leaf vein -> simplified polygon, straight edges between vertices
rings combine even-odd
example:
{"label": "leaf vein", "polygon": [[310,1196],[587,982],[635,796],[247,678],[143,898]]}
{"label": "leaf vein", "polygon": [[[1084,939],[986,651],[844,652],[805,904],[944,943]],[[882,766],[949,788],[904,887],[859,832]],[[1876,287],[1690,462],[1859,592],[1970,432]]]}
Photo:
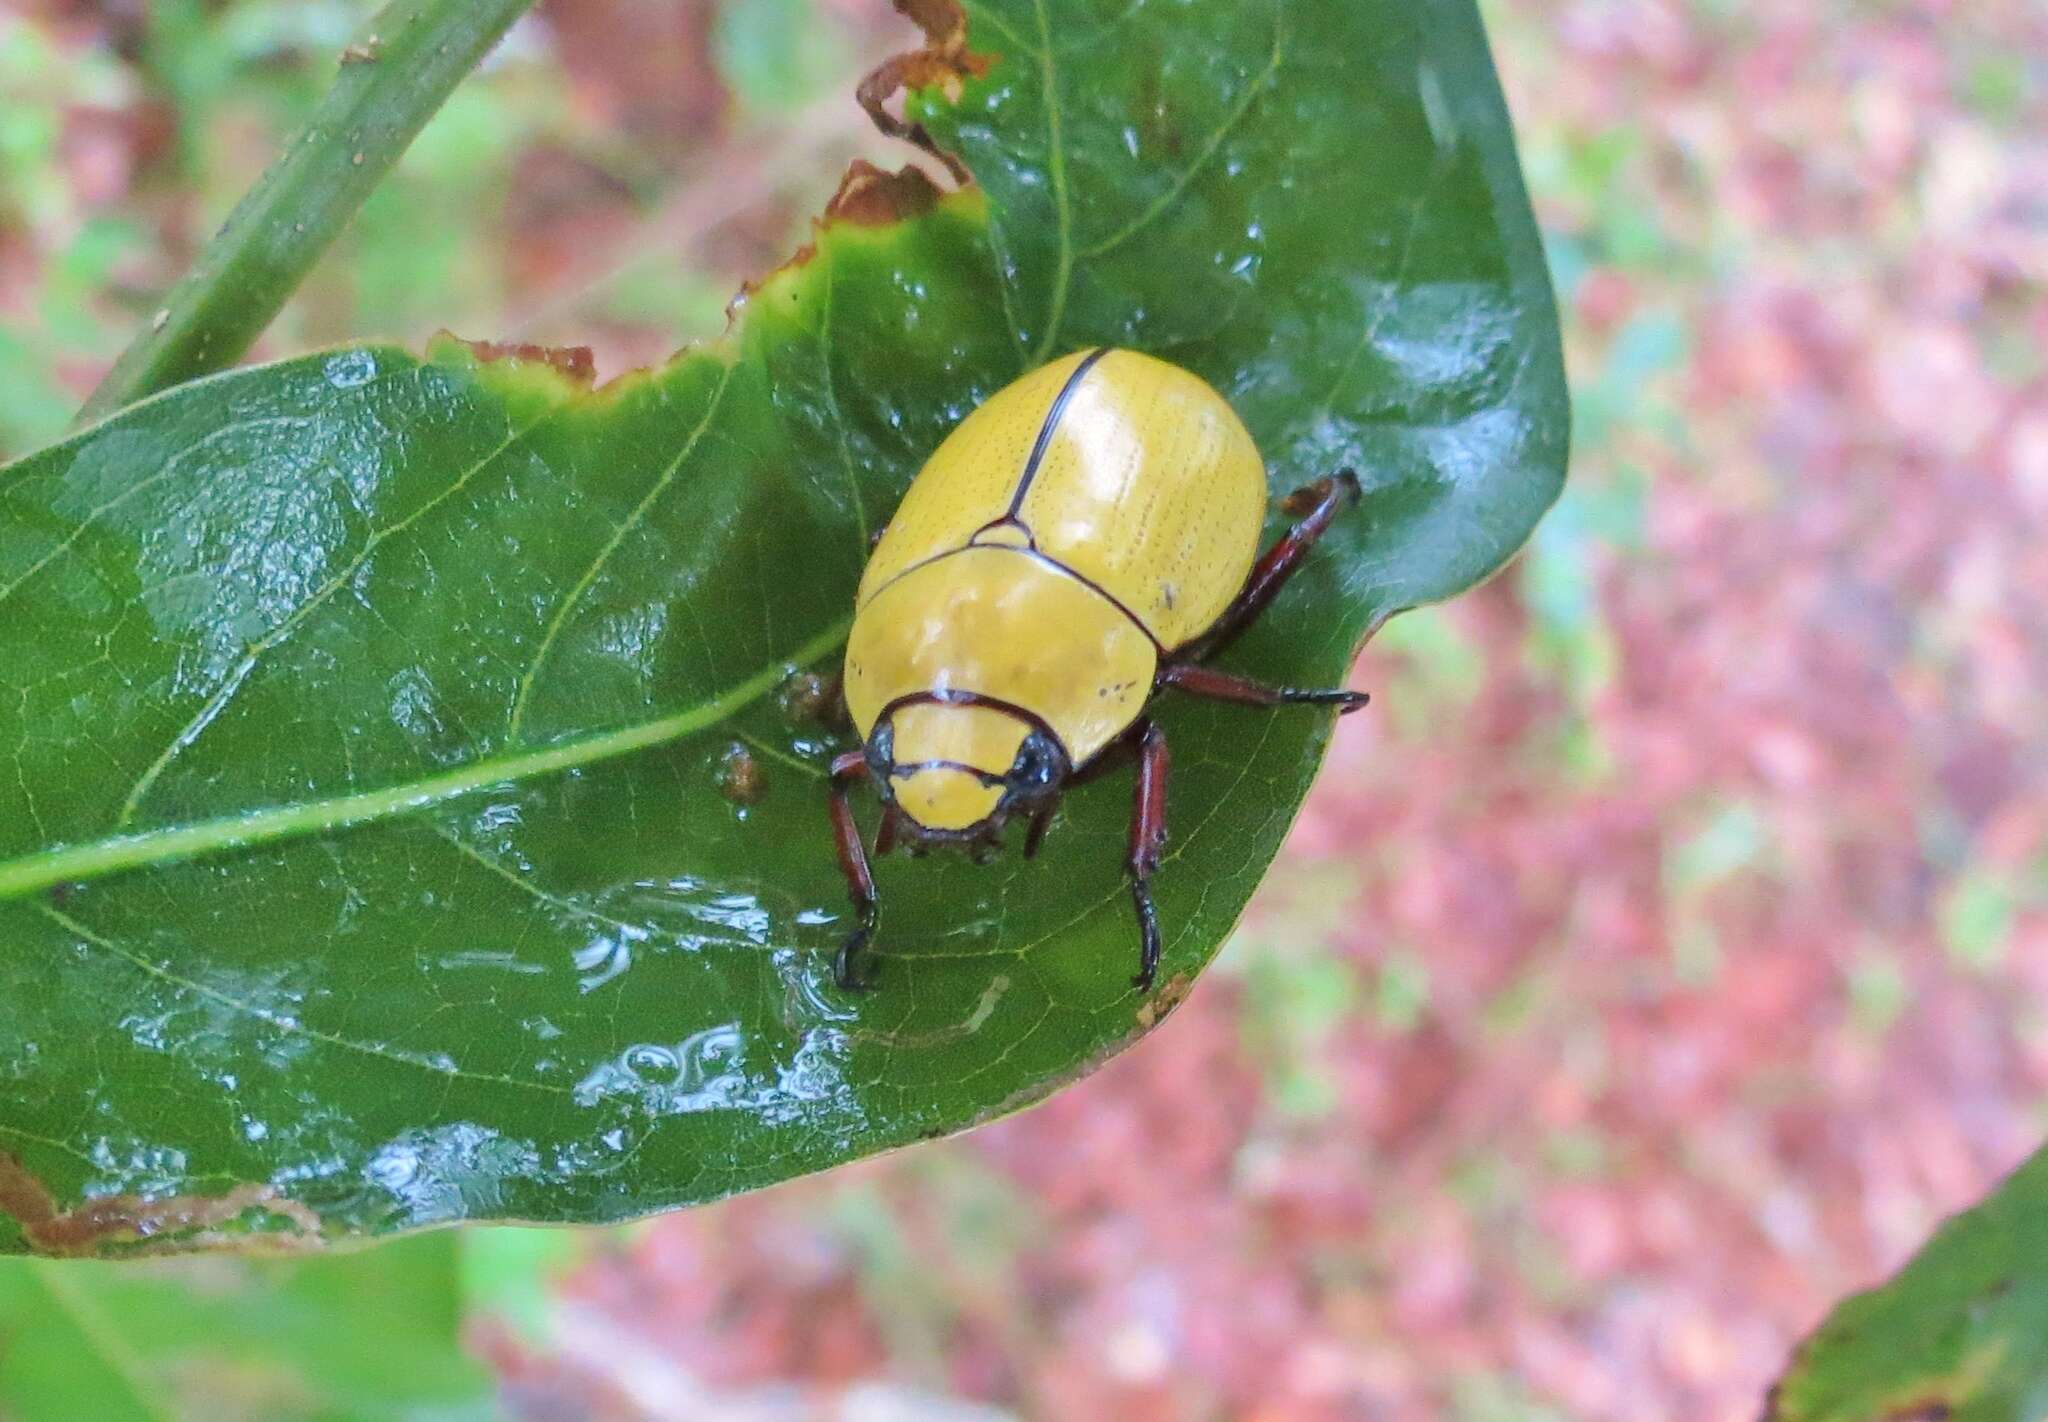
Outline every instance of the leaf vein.
{"label": "leaf vein", "polygon": [[135,497],[176,474],[185,461],[228,436],[274,424],[310,424],[311,419],[301,416],[275,416],[232,424],[201,438],[166,462],[157,472],[130,485],[106,503],[90,511],[58,542],[11,581],[0,586],[0,604],[4,602],[45,568],[69,551],[102,518]]}
{"label": "leaf vein", "polygon": [[1179,199],[1202,169],[1213,159],[1228,136],[1242,122],[1261,93],[1275,78],[1284,59],[1285,30],[1276,13],[1273,48],[1266,66],[1248,81],[1233,108],[1207,140],[1190,165],[1143,211],[1119,229],[1079,253],[1080,259],[1085,260],[1101,257],[1121,246],[1159,217]]}
{"label": "leaf vein", "polygon": [[386,541],[408,529],[460,492],[468,483],[547,419],[545,414],[528,425],[512,431],[501,444],[463,471],[448,487],[403,518],[367,536],[355,556],[288,616],[249,646],[215,691],[138,779],[124,800],[115,822],[117,829],[131,823],[148,793],[174,760],[199,739],[245,684],[264,655],[284,641],[318,611],[364,567]]}
{"label": "leaf vein", "polygon": [[263,1023],[285,1033],[305,1036],[340,1050],[410,1066],[446,1081],[456,1079],[507,1086],[554,1096],[570,1096],[570,1088],[499,1074],[473,1071],[455,1066],[443,1068],[415,1056],[368,1043],[360,1042],[309,1026],[304,1022],[245,1001],[159,965],[90,928],[51,905],[43,904],[37,908],[66,932],[129,963],[147,975],[202,997],[232,1012]]}
{"label": "leaf vein", "polygon": [[838,399],[832,361],[832,318],[835,304],[837,259],[836,248],[832,248],[825,264],[819,335],[823,390],[826,406],[837,435],[837,443],[848,492],[858,531],[857,556],[864,559],[868,551],[870,527],[855,468],[846,425]]}
{"label": "leaf vein", "polygon": [[1035,350],[1034,365],[1048,359],[1060,334],[1074,261],[1071,200],[1068,188],[1059,94],[1050,21],[1045,0],[1033,0],[1043,47],[1040,55],[1046,114],[1048,176],[1054,200],[1058,245],[1052,291],[1049,301],[1046,327]]}
{"label": "leaf vein", "polygon": [[612,535],[558,606],[522,679],[508,721],[507,740],[517,743],[536,681],[569,617],[623,543],[638,528],[692,454],[715,417],[737,366],[727,363],[702,417],[676,454],[622,524],[615,527]]}
{"label": "leaf vein", "polygon": [[421,779],[333,798],[274,807],[38,851],[0,863],[0,900],[21,898],[56,885],[238,848],[332,831],[415,811],[489,786],[505,784],[594,763],[675,740],[712,726],[773,690],[785,678],[787,665],[808,665],[843,643],[851,619],[842,618],[741,682],[691,708],[658,719],[518,753],[475,762]]}

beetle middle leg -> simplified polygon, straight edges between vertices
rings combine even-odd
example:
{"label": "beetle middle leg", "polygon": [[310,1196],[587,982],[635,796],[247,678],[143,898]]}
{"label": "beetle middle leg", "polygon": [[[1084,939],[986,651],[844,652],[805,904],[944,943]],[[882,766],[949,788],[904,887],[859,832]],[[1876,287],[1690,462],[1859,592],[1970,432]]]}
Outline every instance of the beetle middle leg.
{"label": "beetle middle leg", "polygon": [[843,942],[834,961],[834,980],[841,989],[860,990],[873,986],[872,976],[859,973],[857,963],[876,927],[878,918],[878,898],[868,859],[851,806],[849,791],[852,782],[866,778],[869,772],[863,752],[853,750],[832,761],[830,783],[830,813],[839,861],[856,913],[856,926]]}
{"label": "beetle middle leg", "polygon": [[1166,838],[1165,800],[1170,760],[1164,731],[1155,723],[1145,722],[1138,743],[1138,762],[1127,861],[1131,892],[1141,934],[1140,971],[1130,980],[1139,991],[1151,990],[1161,952],[1161,940],[1149,884]]}

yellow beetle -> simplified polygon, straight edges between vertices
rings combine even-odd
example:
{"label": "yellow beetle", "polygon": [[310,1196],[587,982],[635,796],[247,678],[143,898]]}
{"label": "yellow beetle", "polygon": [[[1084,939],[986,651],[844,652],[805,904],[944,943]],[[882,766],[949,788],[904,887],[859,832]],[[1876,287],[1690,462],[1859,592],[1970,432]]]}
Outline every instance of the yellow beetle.
{"label": "yellow beetle", "polygon": [[1034,854],[1066,784],[1121,750],[1138,756],[1135,803],[1126,864],[1142,937],[1137,989],[1151,987],[1161,946],[1149,885],[1165,837],[1166,741],[1144,708],[1163,687],[1253,705],[1320,704],[1351,712],[1367,700],[1360,692],[1270,687],[1199,664],[1257,617],[1359,487],[1350,470],[1300,489],[1282,505],[1302,520],[1261,558],[1257,549],[1269,492],[1262,460],[1248,432],[1222,396],[1192,372],[1131,350],[1092,349],[1031,370],[970,413],[932,454],[874,547],[860,587],[842,675],[846,702],[864,746],[833,761],[831,811],[837,849],[858,917],[834,964],[842,987],[867,986],[858,962],[877,922],[877,894],[847,793],[855,780],[870,780],[885,805],[875,852],[887,853],[899,837],[991,853],[1007,819],[1028,818],[1026,857]]}

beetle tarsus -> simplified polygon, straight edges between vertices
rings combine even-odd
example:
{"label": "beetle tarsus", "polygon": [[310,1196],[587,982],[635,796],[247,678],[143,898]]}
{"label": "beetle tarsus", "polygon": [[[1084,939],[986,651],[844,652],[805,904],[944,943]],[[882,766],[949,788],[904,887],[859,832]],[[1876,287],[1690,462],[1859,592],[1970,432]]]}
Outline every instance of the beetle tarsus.
{"label": "beetle tarsus", "polygon": [[1160,687],[1175,687],[1194,695],[1231,703],[1265,706],[1294,705],[1334,705],[1342,716],[1368,704],[1369,694],[1345,689],[1308,689],[1270,686],[1254,680],[1190,662],[1181,662],[1164,667],[1157,676]]}
{"label": "beetle tarsus", "polygon": [[834,960],[833,971],[835,985],[845,991],[859,992],[871,989],[876,985],[877,975],[872,967],[862,970],[860,966],[862,958],[874,956],[864,952],[873,933],[876,920],[875,906],[871,902],[863,910],[861,923],[843,942]]}
{"label": "beetle tarsus", "polygon": [[1153,985],[1161,952],[1161,944],[1156,912],[1150,892],[1149,877],[1131,879],[1130,887],[1141,934],[1141,963],[1139,972],[1131,978],[1131,985],[1141,992],[1149,992]]}

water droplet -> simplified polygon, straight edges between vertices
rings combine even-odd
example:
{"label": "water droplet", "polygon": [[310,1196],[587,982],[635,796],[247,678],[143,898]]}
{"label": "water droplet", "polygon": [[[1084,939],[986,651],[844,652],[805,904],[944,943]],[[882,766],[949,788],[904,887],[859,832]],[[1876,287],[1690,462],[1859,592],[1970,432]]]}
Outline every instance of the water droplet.
{"label": "water droplet", "polygon": [[377,372],[376,359],[372,353],[362,350],[340,352],[328,360],[324,368],[324,374],[330,385],[338,389],[354,388],[362,385],[374,378]]}

